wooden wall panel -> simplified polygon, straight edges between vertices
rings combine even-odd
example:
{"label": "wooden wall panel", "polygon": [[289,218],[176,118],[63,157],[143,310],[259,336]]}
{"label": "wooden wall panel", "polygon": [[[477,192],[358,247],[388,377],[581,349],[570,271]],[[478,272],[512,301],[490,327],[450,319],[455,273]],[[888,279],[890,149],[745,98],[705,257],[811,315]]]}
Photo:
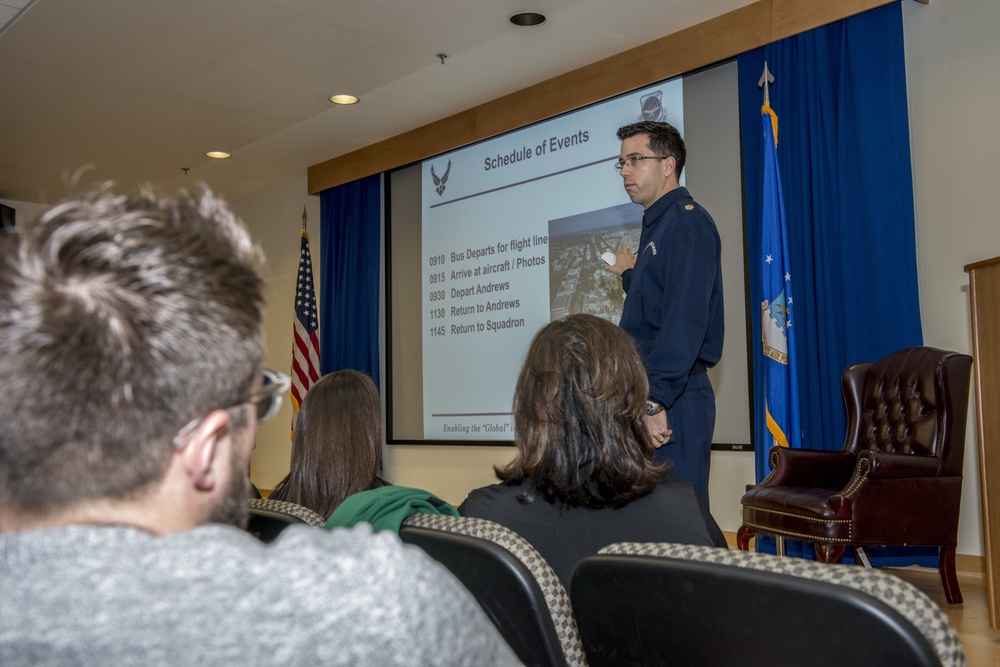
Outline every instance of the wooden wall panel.
{"label": "wooden wall panel", "polygon": [[820,2],[813,0],[773,0],[772,42],[842,19],[898,0],[824,0]]}
{"label": "wooden wall panel", "polygon": [[310,167],[308,171],[308,189],[310,194],[367,176],[408,164],[457,148],[678,75],[720,62],[742,52],[897,0],[760,0],[755,3],[692,27],[548,80],[450,117]]}
{"label": "wooden wall panel", "polygon": [[[994,628],[1000,627],[1000,533],[1000,447],[996,447],[1000,439],[1000,257],[966,266],[965,270],[969,273],[972,322],[975,390],[978,433],[983,526],[990,626]],[[975,474],[967,469],[965,474]]]}

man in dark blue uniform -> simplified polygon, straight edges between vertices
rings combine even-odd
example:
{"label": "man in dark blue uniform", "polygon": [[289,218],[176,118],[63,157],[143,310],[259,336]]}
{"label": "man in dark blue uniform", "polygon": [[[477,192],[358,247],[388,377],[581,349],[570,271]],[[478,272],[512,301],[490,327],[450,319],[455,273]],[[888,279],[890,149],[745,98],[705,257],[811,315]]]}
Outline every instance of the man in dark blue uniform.
{"label": "man in dark blue uniform", "polygon": [[604,268],[620,276],[626,296],[620,326],[634,338],[646,367],[650,385],[646,424],[658,450],[657,461],[673,461],[675,474],[691,482],[707,507],[711,446],[716,413],[714,392],[706,371],[720,360],[724,333],[720,235],[712,218],[678,182],[687,157],[684,142],[676,128],[665,122],[642,121],[619,128],[617,135],[622,142],[618,164],[626,191],[633,202],[644,206],[643,225],[636,255],[625,245],[615,253],[617,262]]}

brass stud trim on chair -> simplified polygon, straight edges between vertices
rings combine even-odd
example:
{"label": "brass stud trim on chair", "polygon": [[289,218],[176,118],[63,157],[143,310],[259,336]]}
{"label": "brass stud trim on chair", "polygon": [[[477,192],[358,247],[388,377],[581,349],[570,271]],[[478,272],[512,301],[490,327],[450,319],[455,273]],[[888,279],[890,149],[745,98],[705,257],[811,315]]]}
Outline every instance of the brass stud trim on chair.
{"label": "brass stud trim on chair", "polygon": [[849,486],[834,496],[839,497],[847,498],[852,496],[858,490],[869,474],[871,470],[871,463],[869,459],[863,457],[858,459],[854,478]]}
{"label": "brass stud trim on chair", "polygon": [[809,541],[827,543],[835,543],[852,544],[852,539],[850,535],[848,538],[824,538],[820,540],[814,535],[790,531],[777,531],[772,527],[765,527],[752,523],[744,521],[743,525],[750,527],[759,532],[786,537],[790,537],[798,539],[804,539]]}

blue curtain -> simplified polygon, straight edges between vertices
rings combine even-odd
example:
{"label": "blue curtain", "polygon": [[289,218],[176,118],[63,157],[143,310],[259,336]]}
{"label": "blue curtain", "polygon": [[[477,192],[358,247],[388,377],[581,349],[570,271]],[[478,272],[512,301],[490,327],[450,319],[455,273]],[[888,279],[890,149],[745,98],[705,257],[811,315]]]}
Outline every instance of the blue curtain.
{"label": "blue curtain", "polygon": [[374,175],[321,192],[321,232],[320,343],[322,372],[326,374],[340,369],[353,369],[367,374],[379,385],[379,309],[381,198],[381,175]]}
{"label": "blue curtain", "polygon": [[[751,301],[756,340],[760,340],[761,269],[756,251],[761,243],[763,137],[760,130],[763,90],[757,86],[766,62],[776,81],[769,88],[771,105],[780,117],[778,157],[784,188],[791,272],[795,285],[794,319],[802,416],[803,448],[842,449],[846,428],[839,376],[849,364],[875,360],[903,347],[922,344],[918,293],[901,7],[895,3],[742,54],[738,59]],[[765,443],[761,345],[753,345],[755,443]],[[767,447],[757,444],[758,482],[766,465]],[[803,555],[812,554],[811,544],[806,543]]]}

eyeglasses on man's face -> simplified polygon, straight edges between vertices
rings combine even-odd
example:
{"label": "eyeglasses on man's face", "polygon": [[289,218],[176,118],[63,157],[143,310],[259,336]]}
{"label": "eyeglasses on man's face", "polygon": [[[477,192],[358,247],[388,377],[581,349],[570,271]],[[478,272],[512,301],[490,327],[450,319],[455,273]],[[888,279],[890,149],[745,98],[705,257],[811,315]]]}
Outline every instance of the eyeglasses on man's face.
{"label": "eyeglasses on man's face", "polygon": [[256,405],[256,421],[261,424],[268,421],[276,415],[280,407],[283,395],[290,389],[291,379],[288,375],[264,368],[261,387],[251,396],[237,404],[252,403]]}
{"label": "eyeglasses on man's face", "polygon": [[[290,388],[291,380],[289,376],[274,370],[264,369],[261,386],[248,396],[228,406],[223,406],[217,409],[229,410],[243,405],[252,404],[256,407],[256,418],[257,424],[267,422],[275,416],[280,408],[282,397]],[[173,445],[179,449],[184,445],[188,437],[205,417],[200,417],[193,420],[183,427],[173,439]]]}
{"label": "eyeglasses on man's face", "polygon": [[632,168],[636,167],[639,162],[643,160],[661,160],[668,159],[668,157],[656,156],[630,155],[623,159],[621,159],[614,163],[614,166],[617,171],[621,171],[626,166]]}

